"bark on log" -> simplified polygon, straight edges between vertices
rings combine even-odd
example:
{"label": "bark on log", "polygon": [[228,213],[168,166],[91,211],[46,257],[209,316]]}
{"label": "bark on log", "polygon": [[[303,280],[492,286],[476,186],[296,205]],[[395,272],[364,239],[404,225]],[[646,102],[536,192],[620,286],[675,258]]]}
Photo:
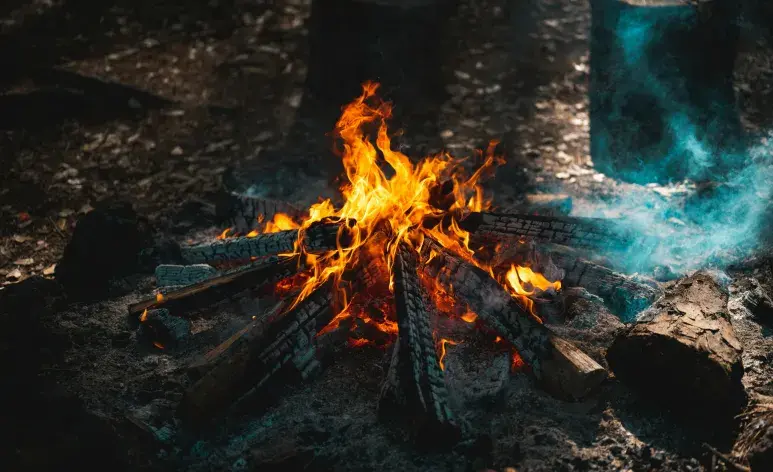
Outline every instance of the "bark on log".
{"label": "bark on log", "polygon": [[494,240],[506,238],[523,238],[575,247],[602,248],[623,248],[629,246],[635,239],[634,235],[615,227],[614,222],[602,219],[532,215],[482,212],[473,212],[459,223],[460,227],[476,236]]}
{"label": "bark on log", "polygon": [[164,264],[156,267],[155,271],[156,287],[186,286],[197,283],[216,276],[218,272],[215,268],[207,264],[177,265]]}
{"label": "bark on log", "polygon": [[193,425],[200,425],[213,419],[246,394],[252,397],[271,383],[274,378],[288,374],[304,379],[319,365],[316,356],[316,333],[328,324],[333,317],[331,284],[322,286],[291,310],[277,315],[268,315],[254,321],[248,330],[226,348],[227,355],[203,377],[188,388],[179,407],[178,413],[182,419]]}
{"label": "bark on log", "polygon": [[735,415],[742,405],[744,396],[741,380],[743,369],[741,360],[742,346],[735,334],[727,313],[728,294],[708,273],[699,272],[678,282],[630,329],[620,335],[608,350],[607,357],[610,367],[621,380],[640,390],[647,396],[665,402],[679,412],[705,418],[717,418]]}
{"label": "bark on log", "polygon": [[275,256],[255,266],[250,266],[244,269],[237,269],[204,281],[165,293],[161,298],[155,297],[129,305],[128,311],[131,317],[139,317],[146,309],[159,308],[166,308],[175,315],[180,316],[184,315],[187,311],[200,309],[233,296],[246,290],[253,292],[261,292],[279,281],[296,273],[300,267],[300,260],[298,256],[283,257]]}
{"label": "bark on log", "polygon": [[[506,292],[502,286],[485,271],[448,252],[437,244],[426,239],[423,249],[428,255],[422,259],[430,262],[422,269],[431,277],[435,278],[459,299],[475,310],[480,320],[514,346],[537,378],[547,390],[559,397],[574,399],[585,397],[608,376],[604,368],[568,341],[563,339],[540,322]],[[429,252],[434,250],[437,255],[430,260]]]}
{"label": "bark on log", "polygon": [[662,295],[662,291],[656,281],[638,276],[636,278],[615,272],[607,268],[583,259],[569,249],[552,245],[539,251],[548,254],[552,262],[564,271],[563,285],[567,287],[581,287],[605,300],[612,312],[626,321],[630,320],[653,303],[656,299]]}
{"label": "bark on log", "polygon": [[[287,230],[274,233],[261,234],[255,237],[240,237],[228,238],[211,243],[181,248],[182,257],[187,263],[194,264],[233,260],[249,260],[254,257],[261,257],[282,254],[294,253],[296,250],[295,246],[299,236],[299,230]],[[331,223],[320,223],[311,226],[304,232],[303,247],[308,253],[316,253],[329,251],[335,249],[339,232],[345,228],[345,224]]]}
{"label": "bark on log", "polygon": [[219,220],[224,222],[228,227],[232,227],[235,233],[245,233],[251,231],[257,227],[260,218],[264,221],[271,221],[277,213],[284,213],[297,220],[302,215],[302,211],[289,203],[279,200],[255,197],[230,192],[222,196],[216,207],[216,213]]}
{"label": "bark on log", "polygon": [[[708,0],[697,2],[674,0],[591,0],[590,113],[591,154],[597,170],[635,182],[670,181],[692,177],[699,180],[708,176],[697,173],[722,164],[724,146],[734,145],[742,132],[733,89],[733,72],[740,30],[738,21],[740,1]],[[700,147],[700,156],[696,156],[696,146]]]}
{"label": "bark on log", "polygon": [[[416,440],[426,447],[451,446],[459,439],[460,431],[448,403],[448,395],[443,372],[440,367],[432,334],[428,312],[425,304],[427,300],[417,274],[418,267],[415,253],[405,245],[400,246],[394,264],[394,292],[399,331],[399,344],[396,344],[379,405],[379,412],[382,416],[388,412],[409,415]],[[389,407],[404,400],[406,409],[395,411]]]}

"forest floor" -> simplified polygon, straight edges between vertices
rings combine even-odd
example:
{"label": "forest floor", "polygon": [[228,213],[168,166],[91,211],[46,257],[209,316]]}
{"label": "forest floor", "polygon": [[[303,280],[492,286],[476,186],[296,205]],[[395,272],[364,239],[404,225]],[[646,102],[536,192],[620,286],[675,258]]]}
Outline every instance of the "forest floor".
{"label": "forest floor", "polygon": [[[107,198],[125,198],[160,232],[182,235],[201,229],[215,236],[223,229],[212,225],[213,201],[229,168],[250,168],[286,149],[293,157],[320,150],[334,122],[322,123],[300,144],[294,125],[302,106],[309,4],[307,0],[182,2],[171,0],[115,0],[85,10],[83,0],[15,2],[0,8],[0,34],[12,40],[0,53],[0,60],[10,65],[2,79],[0,130],[0,286],[18,282],[36,274],[51,277],[79,217]],[[578,204],[603,196],[633,193],[662,196],[679,193],[685,184],[645,187],[617,182],[594,170],[589,154],[588,77],[590,11],[587,2],[575,0],[483,1],[463,1],[448,30],[461,32],[449,42],[452,53],[445,67],[449,100],[438,108],[434,125],[405,122],[403,141],[408,154],[447,150],[457,156],[469,155],[492,139],[500,140],[508,160],[491,185],[496,205],[509,206],[525,191],[568,192]],[[513,420],[510,436],[532,438],[511,450],[497,450],[495,463],[478,465],[505,467],[502,457],[515,457],[530,470],[625,470],[643,462],[667,464],[674,470],[700,470],[696,459],[675,452],[654,461],[604,402],[617,395],[621,410],[631,409],[636,400],[612,387],[597,401],[568,408],[562,419],[573,424],[568,438],[548,419],[531,423],[504,416],[497,421]],[[773,57],[765,40],[752,32],[745,35],[737,67],[736,88],[745,129],[762,136],[771,125]],[[331,441],[368,427],[345,418],[324,424],[347,406],[348,395],[322,406],[307,390],[252,427],[263,430],[283,415],[291,416],[312,402],[321,410],[306,429],[337,428]],[[416,462],[408,452],[387,453],[390,438],[377,431],[371,441],[384,441],[365,462],[351,462],[351,471],[361,464],[447,470],[448,462]],[[128,382],[143,376],[142,368],[150,368],[154,388],[172,390],[161,373],[175,370],[158,356],[133,366],[121,377],[120,357],[109,356],[99,368]],[[84,309],[95,317],[87,331],[72,311],[65,319],[92,334],[122,317],[126,299]],[[238,454],[203,452],[187,457],[189,470],[220,470],[228,460],[239,471]],[[152,94],[128,99],[110,87],[78,82],[70,72],[128,85]],[[287,164],[314,180],[316,164],[337,157],[321,153],[306,160],[288,157]],[[86,378],[84,398],[98,406],[97,394],[119,380]],[[554,410],[556,401],[532,398],[525,389],[515,401],[523,409]],[[99,363],[95,352],[76,354],[61,375]],[[340,371],[321,382],[319,396],[345,390]],[[367,352],[336,368],[350,373],[352,362],[378,363]],[[673,449],[680,440],[678,427],[661,446]],[[378,386],[360,369],[366,393],[374,393]],[[341,457],[355,453],[352,444],[340,450]],[[553,458],[557,446],[574,444]],[[148,401],[155,393],[144,391]]]}

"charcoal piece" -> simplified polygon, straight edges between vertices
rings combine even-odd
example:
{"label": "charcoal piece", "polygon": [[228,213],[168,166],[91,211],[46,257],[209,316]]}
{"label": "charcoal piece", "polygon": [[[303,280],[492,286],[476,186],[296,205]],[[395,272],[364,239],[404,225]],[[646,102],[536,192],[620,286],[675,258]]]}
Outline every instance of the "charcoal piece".
{"label": "charcoal piece", "polygon": [[582,248],[624,248],[630,246],[637,238],[631,233],[617,227],[613,221],[602,219],[559,216],[546,216],[509,213],[473,212],[458,224],[461,228],[480,238],[495,240],[510,238],[532,240]]}
{"label": "charcoal piece", "polygon": [[111,201],[99,204],[95,209],[82,217],[79,221],[55,271],[56,280],[63,286],[72,300],[87,301],[106,298],[111,279],[131,274],[139,269],[139,254],[145,248],[153,245],[153,239],[150,227],[145,219],[138,216],[129,202]]}
{"label": "charcoal piece", "polygon": [[155,271],[156,287],[184,286],[189,285],[211,278],[216,275],[218,271],[212,266],[205,264],[181,265],[176,265],[164,264],[156,267]]}
{"label": "charcoal piece", "polygon": [[141,316],[140,332],[149,342],[162,349],[180,347],[178,346],[191,336],[191,324],[190,320],[175,316],[171,316],[167,309],[157,309],[149,310]]}
{"label": "charcoal piece", "polygon": [[[680,281],[646,312],[642,314],[640,320],[629,329],[619,335],[607,352],[607,359],[611,368],[619,379],[640,391],[645,397],[658,400],[682,414],[701,419],[711,418],[719,424],[737,414],[744,403],[744,391],[741,381],[743,370],[741,357],[742,346],[735,334],[727,313],[728,295],[710,274],[701,271]],[[707,410],[713,414],[706,416]]]}
{"label": "charcoal piece", "polygon": [[[286,230],[273,233],[262,234],[254,237],[238,237],[228,238],[211,243],[185,247],[181,249],[183,259],[188,263],[192,264],[209,263],[218,261],[241,260],[248,261],[252,258],[282,254],[296,253],[296,244],[299,238],[299,230]],[[319,253],[336,249],[337,240],[340,234],[345,238],[345,224],[337,223],[317,223],[303,231],[302,245],[305,251],[311,253]]]}
{"label": "charcoal piece", "polygon": [[245,397],[256,398],[270,386],[283,379],[287,381],[305,379],[317,366],[316,351],[316,334],[331,322],[335,314],[331,306],[332,299],[331,284],[327,282],[294,307],[281,313],[270,311],[255,320],[219,354],[220,360],[206,374],[187,389],[178,409],[179,417],[193,426],[199,426],[217,418],[236,401],[242,402]]}
{"label": "charcoal piece", "polygon": [[[452,446],[459,438],[460,430],[449,406],[448,395],[443,372],[440,367],[436,351],[426,305],[427,297],[420,284],[415,252],[404,244],[400,245],[394,264],[394,292],[399,331],[399,343],[395,349],[380,403],[380,415],[385,415],[390,409],[388,403],[396,404],[404,400],[406,409],[402,413],[398,410],[392,412],[408,416],[417,441],[423,446],[432,447]],[[399,388],[401,392],[389,391]]]}
{"label": "charcoal piece", "polygon": [[[449,252],[428,237],[422,249],[428,254],[422,259],[430,261],[424,267],[425,274],[436,279],[459,299],[475,310],[480,321],[496,332],[516,348],[535,376],[549,392],[557,396],[570,399],[582,398],[595,389],[607,376],[605,369],[570,342],[562,338],[544,325],[507,292],[488,272],[465,261],[460,257]],[[429,252],[435,252],[436,256],[430,259]]]}
{"label": "charcoal piece", "polygon": [[193,310],[198,310],[246,291],[253,293],[261,293],[281,280],[297,273],[300,268],[300,260],[298,256],[283,257],[277,256],[268,258],[257,264],[235,269],[197,283],[166,292],[161,297],[157,296],[129,305],[128,310],[131,319],[137,319],[145,310],[164,307],[177,316],[182,316]]}

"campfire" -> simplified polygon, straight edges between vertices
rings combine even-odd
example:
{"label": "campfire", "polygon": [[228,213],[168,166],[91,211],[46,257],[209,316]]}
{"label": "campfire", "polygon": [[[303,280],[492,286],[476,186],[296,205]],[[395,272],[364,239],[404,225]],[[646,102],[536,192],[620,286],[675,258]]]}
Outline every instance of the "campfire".
{"label": "campfire", "polygon": [[235,197],[238,224],[225,230],[213,242],[181,248],[181,257],[188,265],[160,265],[155,272],[159,293],[128,308],[160,350],[173,346],[180,330],[188,330],[186,315],[225,300],[248,300],[269,295],[276,299],[273,308],[254,314],[253,321],[191,366],[192,382],[179,408],[180,417],[198,425],[226,410],[265,394],[273,384],[308,378],[320,369],[326,350],[342,339],[352,348],[369,344],[393,351],[378,408],[409,418],[418,438],[435,440],[458,437],[461,429],[447,398],[444,356],[459,341],[438,335],[433,322],[438,316],[481,327],[480,332],[511,351],[513,368],[524,369],[552,394],[568,400],[585,396],[607,377],[606,369],[543,323],[534,302],[555,297],[562,289],[561,277],[606,289],[624,289],[636,305],[637,295],[647,302],[657,294],[563,249],[552,256],[565,271],[557,270],[552,259],[534,256],[535,242],[546,247],[607,248],[630,243],[631,236],[600,220],[494,211],[480,184],[504,161],[495,153],[496,141],[480,154],[477,170],[467,171],[468,162],[442,153],[413,162],[405,155],[392,149],[386,124],[392,108],[376,96],[377,84],[365,83],[362,95],[345,107],[335,129],[345,173],[340,202],[320,201],[304,212],[293,212],[291,202],[270,205],[248,197]]}

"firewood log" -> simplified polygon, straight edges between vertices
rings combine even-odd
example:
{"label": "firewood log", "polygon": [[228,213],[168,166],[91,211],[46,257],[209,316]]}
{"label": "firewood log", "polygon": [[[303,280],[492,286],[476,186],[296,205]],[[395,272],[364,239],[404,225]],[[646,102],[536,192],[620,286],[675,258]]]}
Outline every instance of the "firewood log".
{"label": "firewood log", "polygon": [[299,256],[282,257],[276,256],[269,258],[257,265],[230,271],[218,276],[187,286],[129,305],[128,309],[130,317],[137,318],[147,309],[166,307],[173,315],[182,316],[190,310],[198,310],[244,291],[261,292],[279,281],[296,273],[301,268]]}
{"label": "firewood log", "polygon": [[460,227],[476,236],[494,240],[506,238],[520,238],[566,245],[574,247],[605,248],[619,248],[628,246],[636,239],[634,235],[617,227],[614,222],[602,219],[553,216],[545,216],[508,213],[473,212],[459,223]]}
{"label": "firewood log", "polygon": [[[423,259],[429,261],[423,269],[427,275],[436,279],[450,292],[473,309],[483,323],[496,332],[516,348],[535,376],[550,392],[559,397],[572,399],[583,398],[608,377],[605,369],[571,343],[557,335],[530,313],[485,271],[449,252],[433,241],[426,239],[422,250],[427,254]],[[434,257],[430,258],[430,252],[435,252]]]}
{"label": "firewood log", "polygon": [[155,271],[156,287],[185,286],[197,283],[217,275],[218,270],[211,266],[206,264],[180,265],[163,264],[156,267]]}
{"label": "firewood log", "polygon": [[298,220],[302,213],[298,208],[284,201],[250,196],[233,193],[224,193],[218,202],[216,211],[218,218],[237,233],[245,233],[251,231],[257,227],[259,218],[265,221],[271,221],[277,213],[283,213]]}
{"label": "firewood log", "polygon": [[214,419],[246,393],[266,388],[274,380],[292,373],[303,378],[317,366],[314,356],[315,335],[333,319],[331,283],[326,283],[293,308],[283,313],[275,314],[271,312],[256,320],[225,349],[227,353],[219,355],[223,358],[204,376],[188,388],[178,409],[179,417],[193,425],[200,425]]}
{"label": "firewood log", "polygon": [[[273,233],[262,234],[254,237],[238,237],[228,238],[211,243],[181,248],[182,259],[191,264],[209,263],[217,261],[240,260],[249,260],[254,257],[260,257],[281,254],[287,254],[296,252],[296,246],[299,236],[299,230],[287,230]],[[315,253],[330,251],[336,249],[337,239],[340,237],[345,239],[345,223],[325,223],[321,222],[313,225],[304,231],[303,248],[306,252]]]}
{"label": "firewood log", "polygon": [[394,266],[394,292],[399,330],[399,339],[396,345],[379,404],[379,415],[403,414],[411,418],[411,426],[418,442],[426,446],[452,446],[459,437],[460,431],[448,402],[448,395],[443,372],[440,368],[426,306],[427,300],[417,274],[418,267],[415,253],[403,243],[398,251]]}
{"label": "firewood log", "polygon": [[742,345],[736,336],[727,312],[728,295],[709,273],[698,272],[683,279],[666,291],[665,295],[640,317],[639,321],[628,330],[619,335],[607,352],[610,367],[618,378],[643,392],[646,397],[662,401],[682,414],[704,417],[709,411],[711,419],[728,418],[738,413],[744,398],[744,390],[741,381],[743,370],[741,355]]}

